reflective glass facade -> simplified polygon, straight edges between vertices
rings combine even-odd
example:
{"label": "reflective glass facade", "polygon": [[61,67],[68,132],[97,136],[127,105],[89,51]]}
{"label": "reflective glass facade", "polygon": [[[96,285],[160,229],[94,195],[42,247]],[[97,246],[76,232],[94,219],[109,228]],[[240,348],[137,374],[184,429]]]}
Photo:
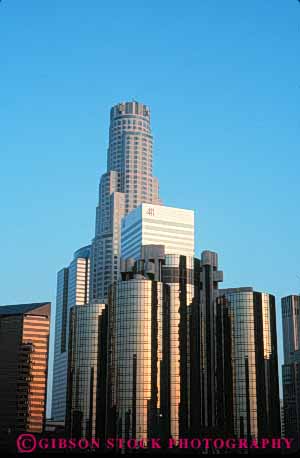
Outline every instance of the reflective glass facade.
{"label": "reflective glass facade", "polygon": [[166,404],[168,408],[164,413],[164,417],[168,419],[167,423],[169,436],[174,438],[185,437],[190,428],[190,408],[191,404],[190,381],[190,333],[192,309],[194,297],[194,258],[190,256],[170,255],[166,255],[164,264],[162,267],[162,281],[167,287],[167,294],[168,306],[166,312],[166,324],[165,328],[166,334],[166,341],[165,356],[168,363],[168,386],[167,394],[168,396]]}
{"label": "reflective glass facade", "polygon": [[105,304],[92,304],[88,306],[82,305],[76,305],[71,309],[70,320],[68,375],[67,388],[66,430],[69,437],[102,437],[104,427],[103,423],[105,416],[105,405],[102,404],[103,395],[105,391],[106,369],[106,346],[107,330]]}
{"label": "reflective glass facade", "polygon": [[68,409],[69,434],[103,437],[142,438],[159,437],[163,440],[173,438],[210,436],[249,438],[280,437],[280,425],[275,304],[274,297],[268,294],[255,292],[250,288],[217,290],[224,276],[218,269],[217,253],[204,251],[200,260],[190,256],[166,254],[163,245],[141,246],[141,258],[122,260],[120,280],[111,286],[107,309],[104,305],[74,307],[71,324]]}
{"label": "reflective glass facade", "polygon": [[284,355],[284,360],[285,364],[291,363],[298,359],[300,362],[300,296],[294,295],[290,295],[292,296],[283,297],[281,301],[282,313],[282,327],[283,333]]}
{"label": "reflective glass facade", "polygon": [[57,277],[56,304],[55,329],[54,356],[53,381],[52,390],[52,417],[57,420],[65,420],[66,398],[67,365],[67,337],[68,333],[67,327],[68,313],[69,315],[68,304],[68,269],[66,268],[58,272]]}
{"label": "reflective glass facade", "polygon": [[300,346],[300,296],[296,295],[291,295],[281,299],[282,313],[283,339],[284,347],[284,364],[282,368],[283,396],[283,412],[286,437],[290,437],[294,438],[294,450],[299,450],[300,445]]}
{"label": "reflective glass facade", "polygon": [[285,435],[286,437],[293,438],[294,442],[293,446],[295,450],[299,450],[300,446],[300,362],[293,362],[295,363],[285,364],[282,367],[283,398],[283,411]]}
{"label": "reflective glass facade", "polygon": [[[211,251],[203,251],[201,257],[199,278],[200,282],[200,299],[199,314],[197,317],[197,327],[194,331],[197,344],[196,348],[199,359],[199,368],[197,364],[197,370],[199,370],[199,380],[197,377],[199,395],[196,399],[198,406],[199,412],[197,420],[202,428],[213,428],[218,424],[216,408],[217,391],[216,382],[216,339],[217,335],[216,328],[216,299],[218,292],[218,284],[223,281],[223,272],[218,270],[218,257],[216,253]],[[195,433],[199,430],[196,423],[193,429]]]}
{"label": "reflective glass facade", "polygon": [[[272,436],[280,438],[280,414],[279,393],[276,326],[275,299],[273,295],[255,292],[250,288],[238,288],[234,289],[220,290],[220,296],[217,301],[217,307],[224,309],[223,314],[228,312],[228,320],[223,322],[225,332],[218,335],[224,341],[218,344],[224,347],[224,353],[231,354],[232,374],[232,408],[234,433],[238,437],[256,438]],[[231,408],[227,413],[231,416]],[[227,419],[229,425],[231,419]]]}
{"label": "reflective glass facade", "polygon": [[141,278],[117,283],[112,290],[112,299],[110,311],[111,350],[109,387],[111,387],[110,403],[108,407],[109,425],[110,432],[117,435],[109,437],[138,438],[150,437],[157,429],[161,404],[160,394],[161,380],[162,346],[163,285],[159,282],[154,282]]}
{"label": "reflective glass facade", "polygon": [[110,387],[108,400],[107,435],[111,437],[143,438],[148,437],[174,438],[185,437],[190,430],[190,423],[192,404],[191,385],[192,381],[191,364],[191,338],[192,320],[195,308],[199,307],[198,299],[200,282],[195,281],[195,277],[199,278],[199,261],[191,257],[176,255],[155,255],[155,246],[150,246],[148,251],[144,251],[145,256],[134,265],[132,273],[125,274],[122,281],[117,282],[112,288],[109,311],[109,376],[108,387]]}

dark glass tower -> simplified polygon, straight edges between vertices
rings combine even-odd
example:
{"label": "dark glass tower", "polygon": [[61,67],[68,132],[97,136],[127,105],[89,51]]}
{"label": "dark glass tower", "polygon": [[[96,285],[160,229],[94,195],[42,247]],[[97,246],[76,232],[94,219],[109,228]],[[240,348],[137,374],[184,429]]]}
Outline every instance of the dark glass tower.
{"label": "dark glass tower", "polygon": [[232,397],[219,398],[220,406],[228,406],[223,422],[229,430],[233,427],[234,435],[239,438],[252,438],[281,437],[280,415],[277,344],[275,298],[271,294],[256,292],[251,288],[220,289],[217,301],[218,315],[218,347],[223,349],[223,362],[227,355],[229,367],[223,363],[223,374],[219,372],[219,383],[223,385],[223,392],[227,394],[231,393]]}
{"label": "dark glass tower", "polygon": [[216,413],[216,356],[216,299],[218,292],[218,284],[223,281],[223,272],[218,270],[218,254],[210,251],[204,251],[201,256],[200,279],[200,302],[198,326],[199,331],[199,347],[198,351],[200,364],[199,381],[199,415],[200,413],[199,423],[202,431],[211,431],[217,426]]}
{"label": "dark glass tower", "polygon": [[66,430],[69,437],[74,437],[78,438],[83,437],[90,438],[95,437],[100,438],[104,437],[105,421],[106,361],[107,353],[106,349],[107,341],[107,316],[104,304],[92,304],[88,306],[76,305],[71,309],[70,322],[67,393],[66,426]]}
{"label": "dark glass tower", "polygon": [[283,394],[283,408],[285,432],[286,437],[295,439],[293,443],[294,450],[299,450],[300,446],[300,296],[296,295],[289,296],[281,299],[282,311],[283,339],[284,345],[284,364],[282,368]]}
{"label": "dark glass tower", "polygon": [[142,258],[137,261],[126,261],[123,266],[122,280],[113,285],[109,313],[109,352],[110,356],[108,365],[109,377],[108,385],[109,389],[107,424],[107,433],[110,437],[143,438],[151,437],[174,438],[185,437],[189,433],[191,413],[191,369],[190,346],[193,311],[200,283],[195,284],[196,270],[199,278],[199,262],[192,257],[176,255],[164,255],[164,246],[144,246],[142,250]]}
{"label": "dark glass tower", "polygon": [[125,435],[125,437],[149,437],[156,430],[159,437],[169,438],[192,437],[205,431],[217,431],[217,389],[216,372],[217,368],[216,311],[216,303],[218,284],[223,278],[222,272],[218,271],[217,254],[209,251],[203,252],[201,260],[188,256],[164,254],[164,246],[150,245],[142,247],[142,259],[122,261],[122,280],[113,285],[109,311],[109,342],[108,385],[109,389],[107,435]]}

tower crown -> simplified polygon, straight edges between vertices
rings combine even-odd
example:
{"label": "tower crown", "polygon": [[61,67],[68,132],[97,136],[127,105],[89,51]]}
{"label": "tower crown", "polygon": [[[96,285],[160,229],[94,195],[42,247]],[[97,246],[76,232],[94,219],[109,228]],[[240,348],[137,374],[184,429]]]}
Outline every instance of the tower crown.
{"label": "tower crown", "polygon": [[142,103],[136,101],[132,101],[130,102],[121,102],[111,108],[110,117],[111,120],[114,120],[124,116],[137,116],[142,118],[146,118],[149,122],[150,120],[150,107]]}

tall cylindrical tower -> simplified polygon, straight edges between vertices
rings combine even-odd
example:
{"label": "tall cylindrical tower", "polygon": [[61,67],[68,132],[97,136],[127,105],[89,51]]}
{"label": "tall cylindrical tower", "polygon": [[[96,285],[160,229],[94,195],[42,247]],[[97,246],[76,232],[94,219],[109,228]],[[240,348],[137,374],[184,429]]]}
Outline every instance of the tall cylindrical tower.
{"label": "tall cylindrical tower", "polygon": [[71,309],[70,318],[70,325],[67,392],[66,425],[66,430],[70,437],[74,437],[78,438],[83,437],[89,438],[96,437],[102,438],[104,429],[103,423],[103,419],[105,415],[105,406],[104,393],[106,389],[106,338],[107,326],[105,304],[92,304],[90,305],[76,305]]}
{"label": "tall cylindrical tower", "polygon": [[162,281],[168,288],[168,319],[164,328],[165,332],[165,336],[164,340],[166,344],[164,357],[168,359],[169,370],[167,379],[169,388],[166,393],[169,401],[163,405],[168,406],[167,410],[163,412],[163,416],[168,419],[169,436],[177,439],[180,437],[186,437],[190,429],[190,411],[191,403],[190,380],[191,375],[190,346],[190,336],[192,312],[195,291],[194,274],[194,268],[195,258],[191,256],[175,255],[166,255],[164,264],[162,267]]}
{"label": "tall cylindrical tower", "polygon": [[108,437],[142,438],[160,437],[161,439],[187,437],[190,431],[191,407],[191,352],[190,352],[192,320],[194,308],[198,306],[199,284],[195,279],[199,277],[199,262],[191,256],[175,255],[164,255],[164,246],[149,245],[142,247],[142,257],[129,267],[131,272],[122,273],[122,280],[113,285],[109,309],[109,354],[108,371],[109,375],[108,388],[107,433]]}
{"label": "tall cylindrical tower", "polygon": [[266,293],[255,292],[252,288],[245,288],[220,289],[217,301],[217,307],[226,307],[230,324],[230,338],[223,344],[229,346],[224,352],[231,354],[232,374],[232,397],[233,410],[226,413],[233,417],[234,434],[241,438],[255,438],[280,437],[280,416],[277,343],[275,297]]}
{"label": "tall cylindrical tower", "polygon": [[109,314],[110,347],[109,356],[109,386],[107,437],[119,437],[127,439],[133,438],[138,439],[153,437],[157,437],[160,407],[160,381],[162,353],[162,322],[163,300],[163,287],[162,283],[146,279],[137,274],[133,279],[119,282],[113,286]]}
{"label": "tall cylindrical tower", "polygon": [[92,302],[107,301],[109,287],[112,282],[117,280],[119,269],[120,245],[120,223],[122,217],[143,202],[147,203],[160,204],[157,178],[153,177],[152,161],[152,136],[150,122],[150,107],[136,101],[120,103],[112,107],[110,116],[109,143],[107,155],[107,172],[101,176],[99,188],[99,200],[96,212],[96,224],[95,237],[92,244],[91,267],[90,298]]}

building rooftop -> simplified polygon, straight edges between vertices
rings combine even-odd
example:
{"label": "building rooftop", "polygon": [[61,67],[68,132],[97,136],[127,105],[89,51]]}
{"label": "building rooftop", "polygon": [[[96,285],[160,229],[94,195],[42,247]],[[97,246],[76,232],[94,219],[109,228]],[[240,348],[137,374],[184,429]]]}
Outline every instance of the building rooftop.
{"label": "building rooftop", "polygon": [[223,288],[219,289],[219,292],[229,293],[246,292],[252,292],[254,291],[252,287],[238,287],[236,288]]}
{"label": "building rooftop", "polygon": [[41,303],[17,304],[15,305],[6,305],[0,306],[0,316],[9,315],[16,315],[25,314],[33,311],[37,314],[37,309],[41,308],[41,310],[39,310],[39,314],[48,316],[49,314],[50,316],[50,308],[51,302],[43,302]]}
{"label": "building rooftop", "polygon": [[74,259],[80,258],[80,257],[84,258],[88,258],[90,256],[91,246],[92,245],[89,245],[82,247],[75,251],[74,254]]}

